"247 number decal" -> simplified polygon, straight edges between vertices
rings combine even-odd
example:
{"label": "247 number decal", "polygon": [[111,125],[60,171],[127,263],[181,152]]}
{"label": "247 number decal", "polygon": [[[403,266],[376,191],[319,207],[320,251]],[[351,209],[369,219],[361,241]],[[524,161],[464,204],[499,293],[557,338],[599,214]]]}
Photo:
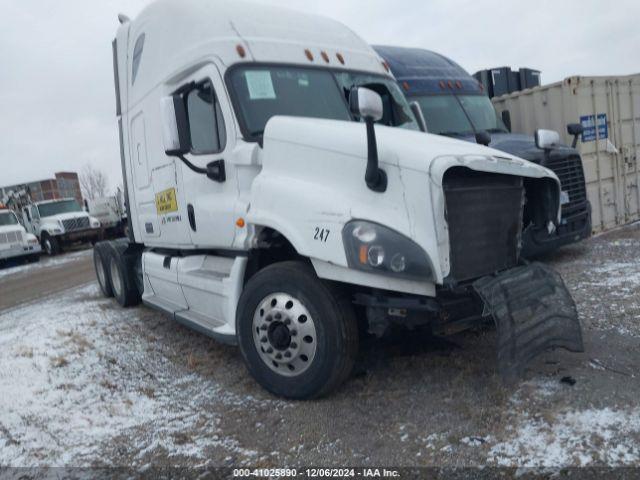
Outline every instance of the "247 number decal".
{"label": "247 number decal", "polygon": [[326,243],[327,240],[331,230],[318,227],[315,227],[314,240],[317,240]]}

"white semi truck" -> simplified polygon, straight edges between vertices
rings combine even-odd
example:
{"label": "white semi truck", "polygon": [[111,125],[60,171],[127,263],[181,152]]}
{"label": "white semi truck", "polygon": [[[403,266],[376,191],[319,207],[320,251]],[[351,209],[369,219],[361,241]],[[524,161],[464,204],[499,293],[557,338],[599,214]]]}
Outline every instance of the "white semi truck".
{"label": "white semi truck", "polygon": [[100,222],[83,211],[79,203],[73,198],[59,199],[34,202],[22,207],[22,218],[25,228],[37,237],[41,244],[44,251],[49,255],[56,255],[61,252],[64,247],[73,243],[86,242],[96,242],[101,240]]}
{"label": "white semi truck", "polygon": [[5,265],[14,263],[18,261],[39,261],[41,250],[38,240],[34,235],[27,233],[24,227],[20,223],[14,212],[0,204],[0,265]]}
{"label": "white semi truck", "polygon": [[124,193],[119,187],[115,195],[85,200],[85,208],[88,213],[99,221],[102,230],[102,234],[105,239],[119,238],[125,235],[127,224],[127,218],[124,197]]}
{"label": "white semi truck", "polygon": [[366,43],[343,24],[324,18],[258,4],[212,0],[160,0],[146,7],[134,21],[123,16],[113,45],[117,112],[130,235],[127,240],[98,243],[93,252],[100,289],[126,307],[141,301],[220,341],[238,344],[250,373],[268,391],[290,398],[311,398],[329,393],[350,375],[363,329],[381,335],[391,323],[451,333],[494,317],[498,332],[498,368],[507,376],[518,375],[531,357],[551,346],[582,350],[581,332],[574,304],[559,276],[540,264],[522,265],[519,256],[523,226],[529,221],[553,230],[560,220],[559,181],[549,169],[486,147],[420,132],[412,111],[384,63]]}

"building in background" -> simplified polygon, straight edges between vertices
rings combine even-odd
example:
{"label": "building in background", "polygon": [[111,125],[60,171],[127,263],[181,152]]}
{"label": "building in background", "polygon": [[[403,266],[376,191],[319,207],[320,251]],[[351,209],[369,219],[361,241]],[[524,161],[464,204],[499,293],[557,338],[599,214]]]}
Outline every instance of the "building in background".
{"label": "building in background", "polygon": [[0,201],[9,196],[10,192],[17,192],[22,190],[26,190],[29,192],[32,202],[65,198],[75,198],[82,206],[82,196],[78,174],[74,172],[59,172],[55,174],[55,178],[7,186],[0,186]]}

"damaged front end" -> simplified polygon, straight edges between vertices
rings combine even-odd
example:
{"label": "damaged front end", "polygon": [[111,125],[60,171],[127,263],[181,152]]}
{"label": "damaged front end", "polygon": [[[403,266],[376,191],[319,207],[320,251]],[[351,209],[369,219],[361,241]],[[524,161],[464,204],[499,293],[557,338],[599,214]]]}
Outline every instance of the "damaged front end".
{"label": "damaged front end", "polygon": [[558,224],[559,198],[557,183],[551,178],[535,178],[473,171],[455,166],[446,172],[443,179],[447,223],[449,227],[451,270],[446,282],[452,285],[471,282],[472,288],[481,298],[484,308],[483,317],[493,316],[498,331],[498,369],[505,380],[512,381],[521,375],[530,360],[549,348],[563,347],[571,351],[583,351],[580,326],[574,301],[558,273],[539,263],[521,266],[522,231],[526,228],[544,228],[551,234]]}
{"label": "damaged front end", "polygon": [[522,375],[527,364],[536,356],[551,348],[564,348],[573,352],[584,352],[581,329],[575,304],[559,273],[539,262],[528,265],[514,268],[494,276],[487,276],[473,282],[473,287],[484,303],[483,316],[492,316],[496,324],[498,340],[497,356],[499,374],[508,382],[514,381]]}
{"label": "damaged front end", "polygon": [[550,348],[562,347],[577,352],[583,350],[580,325],[574,301],[558,273],[539,263],[524,265],[521,256],[523,230],[527,228],[544,228],[551,232],[559,223],[559,189],[557,180],[552,176],[527,176],[525,170],[520,174],[512,172],[489,171],[457,165],[442,170],[441,182],[448,249],[449,271],[434,298],[405,295],[400,296],[380,291],[356,295],[355,303],[365,307],[371,333],[381,337],[392,323],[409,327],[428,326],[434,334],[450,334],[489,323],[492,317],[498,333],[498,369],[505,381],[510,382],[521,376],[530,360]]}

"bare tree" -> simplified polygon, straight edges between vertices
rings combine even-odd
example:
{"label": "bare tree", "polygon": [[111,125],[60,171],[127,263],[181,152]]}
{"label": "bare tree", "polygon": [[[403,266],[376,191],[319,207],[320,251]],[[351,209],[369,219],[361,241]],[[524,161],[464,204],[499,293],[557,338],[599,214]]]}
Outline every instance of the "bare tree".
{"label": "bare tree", "polygon": [[84,198],[92,200],[98,198],[107,196],[108,184],[106,175],[101,171],[88,164],[82,168],[79,177],[80,187]]}

